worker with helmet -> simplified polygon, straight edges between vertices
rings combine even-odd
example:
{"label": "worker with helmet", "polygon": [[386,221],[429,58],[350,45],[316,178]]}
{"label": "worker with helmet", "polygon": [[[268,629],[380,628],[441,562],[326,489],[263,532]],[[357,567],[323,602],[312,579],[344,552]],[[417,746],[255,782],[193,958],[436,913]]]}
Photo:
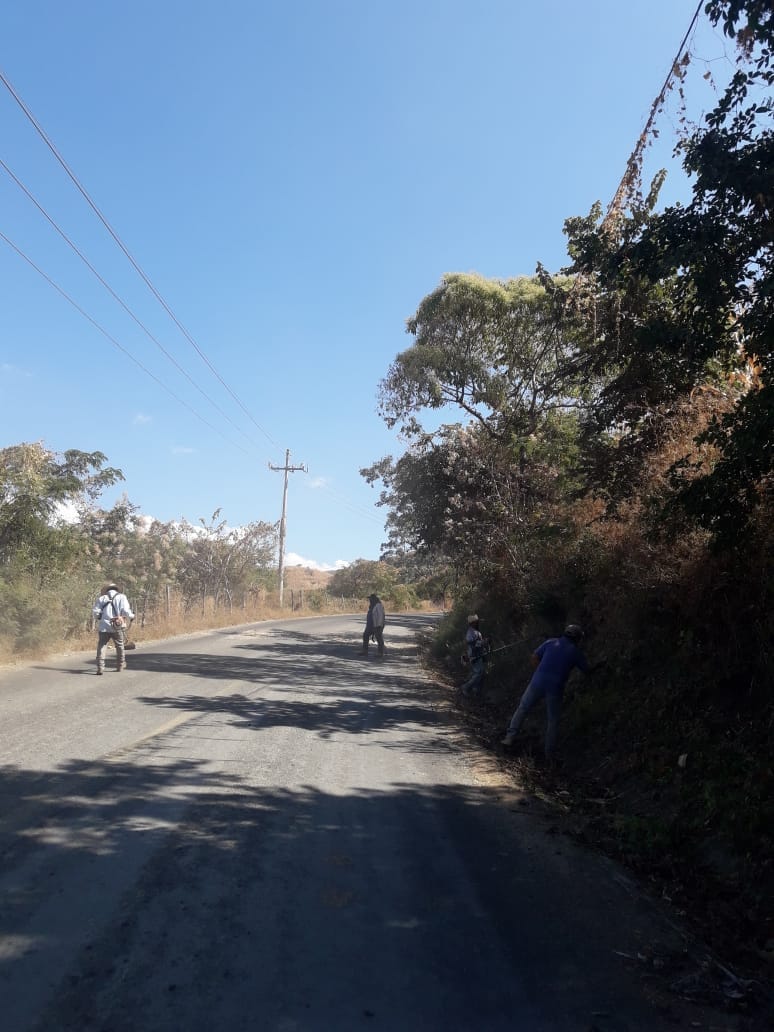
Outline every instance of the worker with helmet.
{"label": "worker with helmet", "polygon": [[548,639],[534,651],[531,657],[534,673],[510,722],[502,744],[508,747],[512,746],[527,713],[541,698],[545,698],[547,713],[547,726],[545,742],[545,756],[550,760],[554,758],[564,689],[568,678],[573,669],[577,667],[586,675],[590,672],[586,658],[579,647],[584,632],[578,624],[568,624],[561,636]]}

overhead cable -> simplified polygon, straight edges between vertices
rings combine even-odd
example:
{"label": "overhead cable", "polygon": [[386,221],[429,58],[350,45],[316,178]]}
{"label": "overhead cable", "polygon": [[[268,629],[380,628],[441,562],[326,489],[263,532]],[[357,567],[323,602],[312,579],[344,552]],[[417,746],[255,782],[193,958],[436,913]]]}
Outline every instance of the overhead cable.
{"label": "overhead cable", "polygon": [[367,509],[352,502],[340,495],[326,484],[320,484],[321,488],[326,492],[332,496],[334,500],[355,514],[373,521],[383,526],[385,521]]}
{"label": "overhead cable", "polygon": [[2,71],[0,71],[0,80],[14,99],[73,183],[154,296],[178,328],[243,412],[263,435],[276,447],[280,447],[268,431],[258,423],[236,394],[215,368],[188,331],[182,324],[120,238],[46,133],[31,111]]}
{"label": "overhead cable", "polygon": [[199,386],[183,367],[142,322],[107,282],[29,190],[1,157],[0,165],[10,177],[47,220],[50,224],[124,310],[166,357],[192,385],[231,425],[235,429],[246,438],[253,447],[258,447],[214,400]]}
{"label": "overhead cable", "polygon": [[185,407],[198,419],[234,447],[246,454],[250,454],[242,446],[232,442],[185,401],[177,396],[169,387],[149,370],[126,348],[91,316],[61,287],[52,279],[25,253],[8,237],[0,230],[0,238],[18,255],[26,262],[73,307],[120,351],[124,354],[148,376],[153,380],[176,401]]}

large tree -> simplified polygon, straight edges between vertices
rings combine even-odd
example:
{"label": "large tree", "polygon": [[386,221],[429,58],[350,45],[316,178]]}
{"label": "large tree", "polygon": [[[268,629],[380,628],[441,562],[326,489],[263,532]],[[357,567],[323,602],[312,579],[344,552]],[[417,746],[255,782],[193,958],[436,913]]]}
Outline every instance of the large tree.
{"label": "large tree", "polygon": [[578,376],[564,371],[573,331],[559,325],[553,317],[547,292],[537,278],[520,277],[505,281],[469,274],[455,273],[444,276],[439,286],[422,300],[414,316],[407,321],[407,331],[415,338],[411,346],[396,357],[380,387],[380,411],[389,426],[398,426],[408,438],[422,435],[422,410],[439,410],[449,406],[479,426],[488,436],[503,441],[523,440],[534,434],[548,413],[576,409],[588,396],[588,383]]}
{"label": "large tree", "polygon": [[[524,454],[515,458],[512,447],[490,436],[477,425],[448,425],[416,439],[399,459],[385,458],[360,472],[370,483],[382,482],[379,503],[387,508],[387,554],[398,555],[407,550],[441,568],[449,566],[456,586],[496,582],[523,575],[529,564],[529,553],[536,534],[551,534],[555,521],[555,503],[567,486],[563,466],[572,452],[573,427],[562,428],[562,417],[545,418],[539,437],[529,442]],[[564,447],[555,447],[563,439]]]}
{"label": "large tree", "polygon": [[774,462],[774,114],[774,11],[769,0],[712,0],[705,7],[710,20],[738,42],[738,68],[706,121],[682,142],[684,166],[693,183],[692,201],[654,213],[645,201],[608,212],[604,219],[597,207],[588,218],[567,221],[574,285],[556,290],[567,325],[586,337],[586,347],[568,364],[571,371],[599,379],[605,384],[586,429],[612,462],[595,463],[597,479],[604,481],[606,468],[618,485],[638,483],[637,466],[664,439],[660,431],[676,399],[710,381],[727,399],[699,440],[717,449],[717,461],[674,466],[679,499],[700,523],[721,539],[732,539],[741,534],[759,503],[771,497]]}

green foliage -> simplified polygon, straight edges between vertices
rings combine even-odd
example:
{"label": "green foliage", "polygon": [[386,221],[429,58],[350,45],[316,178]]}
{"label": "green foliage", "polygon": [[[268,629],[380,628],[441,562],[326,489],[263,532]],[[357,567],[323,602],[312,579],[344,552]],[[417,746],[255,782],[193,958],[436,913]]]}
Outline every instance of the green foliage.
{"label": "green foliage", "polygon": [[373,592],[386,601],[391,598],[393,590],[399,578],[395,568],[386,562],[358,559],[347,567],[335,571],[329,583],[328,590],[331,595],[349,598],[367,599]]}
{"label": "green foliage", "polygon": [[521,446],[500,442],[478,427],[445,426],[434,434],[419,437],[398,460],[384,460],[361,472],[369,481],[382,480],[380,504],[387,508],[388,554],[398,556],[406,550],[432,567],[439,580],[440,598],[465,591],[486,579],[494,591],[500,582],[523,578],[528,571],[533,538],[550,536],[556,531],[554,509],[563,492],[573,487],[571,466],[574,424],[573,417],[552,413],[544,418],[543,432]]}
{"label": "green foliage", "polygon": [[380,411],[389,426],[399,425],[408,438],[423,434],[419,418],[422,410],[455,406],[488,434],[503,440],[532,435],[548,411],[567,411],[581,404],[587,392],[584,380],[560,371],[572,345],[566,334],[551,316],[549,298],[539,280],[523,277],[506,281],[492,280],[473,274],[446,274],[439,287],[422,301],[416,313],[407,323],[408,332],[416,338],[412,346],[397,357],[380,387]]}
{"label": "green foliage", "polygon": [[236,590],[245,590],[253,583],[255,571],[268,567],[272,563],[276,545],[276,525],[256,521],[242,528],[229,529],[218,508],[208,522],[200,518],[201,530],[183,521],[180,533],[185,542],[185,548],[180,557],[177,576],[186,594],[192,597],[213,596],[216,607],[223,601],[231,603]]}
{"label": "green foliage", "polygon": [[69,450],[58,456],[40,444],[22,444],[0,450],[0,644],[7,653],[49,651],[68,636],[78,636],[89,623],[91,604],[106,580],[116,580],[129,595],[141,619],[161,604],[168,586],[188,599],[214,598],[215,606],[232,604],[235,593],[243,597],[264,583],[274,565],[276,525],[257,521],[242,528],[228,528],[218,512],[195,528],[186,522],[146,525],[135,506],[124,495],[108,510],[94,505],[101,491],[123,478],[119,470],[106,466],[105,455]]}
{"label": "green foliage", "polygon": [[62,636],[65,624],[59,602],[56,598],[35,590],[26,578],[0,582],[0,591],[2,598],[2,605],[0,609],[0,638],[11,642],[14,650],[22,651],[39,646],[47,640],[56,640]]}
{"label": "green foliage", "polygon": [[417,591],[413,586],[405,584],[394,584],[390,589],[389,600],[390,606],[397,610],[406,610],[414,608],[418,605],[420,599]]}
{"label": "green foliage", "polygon": [[614,211],[602,219],[599,206],[586,218],[566,222],[574,285],[547,287],[564,324],[585,344],[568,368],[599,379],[601,389],[584,425],[586,460],[591,483],[610,497],[618,499],[638,490],[650,454],[660,445],[660,428],[675,402],[709,380],[722,388],[733,402],[732,410],[716,418],[699,437],[699,443],[715,447],[719,459],[693,468],[693,476],[675,479],[675,503],[723,543],[741,538],[757,508],[771,496],[774,467],[774,251],[774,99],[774,17],[770,3],[760,0],[732,3],[715,0],[706,6],[711,20],[740,43],[738,69],[707,119],[681,144],[685,170],[693,178],[692,202],[654,212],[655,193],[645,202],[635,198],[627,212]]}
{"label": "green foliage", "polygon": [[324,609],[328,599],[328,592],[317,589],[314,589],[306,592],[305,597],[305,601],[308,608],[314,611],[320,611]]}
{"label": "green foliage", "polygon": [[82,539],[67,526],[61,514],[61,506],[79,506],[97,497],[104,489],[124,477],[119,470],[104,466],[107,458],[100,452],[86,453],[71,449],[60,455],[45,448],[42,443],[24,443],[0,450],[0,561],[18,572],[24,571],[38,575],[66,569],[82,555]]}

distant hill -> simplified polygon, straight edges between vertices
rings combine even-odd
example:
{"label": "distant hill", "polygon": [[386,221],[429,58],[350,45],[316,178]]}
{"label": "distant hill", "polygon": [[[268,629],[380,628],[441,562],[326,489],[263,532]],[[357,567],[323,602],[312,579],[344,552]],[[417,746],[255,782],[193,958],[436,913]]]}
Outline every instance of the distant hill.
{"label": "distant hill", "polygon": [[310,590],[327,588],[334,571],[322,571],[300,566],[294,566],[285,568],[285,590]]}

